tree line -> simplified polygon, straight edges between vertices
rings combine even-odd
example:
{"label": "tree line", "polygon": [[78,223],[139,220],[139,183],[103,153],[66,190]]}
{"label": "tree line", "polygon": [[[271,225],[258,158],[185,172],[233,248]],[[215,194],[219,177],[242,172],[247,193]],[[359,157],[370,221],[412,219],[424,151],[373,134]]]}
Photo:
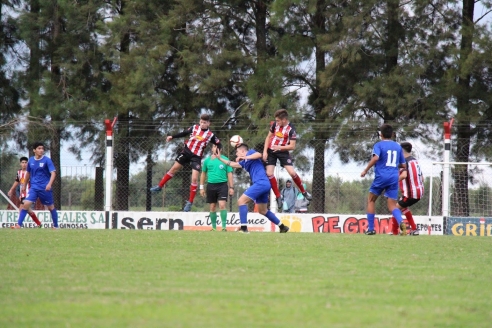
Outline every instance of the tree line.
{"label": "tree line", "polygon": [[[93,163],[104,163],[104,136],[103,119],[117,117],[118,123],[115,133],[115,150],[117,154],[116,209],[127,209],[130,181],[130,163],[140,156],[147,156],[150,168],[163,138],[154,143],[139,143],[135,139],[172,133],[192,123],[202,111],[212,114],[214,130],[223,133],[233,130],[248,137],[257,145],[261,144],[274,111],[286,107],[301,128],[303,146],[313,149],[314,157],[309,163],[317,179],[313,179],[313,211],[325,208],[325,150],[332,147],[343,162],[368,160],[376,128],[384,122],[393,122],[401,136],[420,138],[432,148],[442,138],[434,132],[451,116],[455,117],[455,162],[490,158],[489,135],[491,131],[492,44],[490,18],[492,0],[377,0],[354,1],[290,0],[221,1],[213,0],[115,0],[2,0],[0,10],[0,108],[0,123],[4,124],[22,116],[36,117],[50,126],[48,134],[42,125],[21,124],[15,129],[2,130],[0,134],[4,148],[13,142],[22,147],[36,139],[45,139],[49,144],[52,159],[59,168],[62,155],[60,146],[63,141],[78,140],[79,145],[69,150],[80,156],[82,150],[91,151]],[[455,205],[460,213],[466,216],[469,205],[466,183],[470,178],[468,170],[455,170],[463,195]],[[56,205],[60,208],[61,180],[59,175],[55,188]]]}

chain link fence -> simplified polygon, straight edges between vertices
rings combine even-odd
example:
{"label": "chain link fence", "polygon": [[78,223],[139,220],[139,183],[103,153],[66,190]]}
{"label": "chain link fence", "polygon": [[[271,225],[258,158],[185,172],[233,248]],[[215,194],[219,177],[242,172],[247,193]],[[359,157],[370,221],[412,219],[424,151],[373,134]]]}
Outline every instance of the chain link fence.
{"label": "chain link fence", "polygon": [[[167,183],[160,193],[151,194],[149,188],[157,184],[166,172],[170,169],[186,138],[165,142],[165,136],[148,135],[136,137],[121,137],[114,135],[114,165],[112,190],[114,210],[146,211],[181,211],[189,196],[192,169],[187,165]],[[359,176],[370,159],[372,146],[361,148],[358,162],[343,162],[339,159],[341,150],[336,148],[332,141],[315,139],[303,140],[302,134],[298,141],[296,151],[292,153],[295,169],[309,192],[313,194],[313,200],[308,208],[308,212],[334,214],[366,214],[367,193],[374,176],[373,168],[364,179]],[[88,161],[92,154],[82,152],[82,160],[77,159],[67,151],[68,145],[62,144],[60,195],[55,195],[62,210],[104,210],[104,164],[94,165]],[[492,190],[492,173],[489,165],[453,165],[450,171],[450,216],[492,216],[491,194]],[[410,141],[413,145],[413,155],[419,160],[425,179],[425,194],[421,201],[411,207],[414,215],[428,215],[430,203],[432,215],[442,215],[442,165],[433,165],[432,162],[442,161],[444,149],[442,141],[430,146],[416,137],[397,141]],[[14,182],[20,156],[27,156],[27,152],[18,151],[13,155],[0,154],[1,189],[6,194]],[[250,183],[249,176],[244,170],[234,170],[235,193],[228,205],[228,210],[237,211],[237,200]],[[216,132],[224,145],[224,155],[235,160],[235,152],[229,144],[228,139],[239,132],[229,130]],[[242,137],[250,146],[261,152],[265,136],[248,135],[243,132]],[[290,176],[278,163],[275,172],[281,190]],[[208,211],[208,205],[198,192],[192,207],[192,211]],[[365,130],[355,137],[368,140],[370,146],[377,141],[372,130]],[[457,145],[467,144],[452,140],[451,161],[456,161],[463,149],[458,150]],[[386,200],[380,196],[376,210],[377,214],[387,214]],[[0,205],[2,209],[12,208],[4,197],[0,197]],[[432,173],[432,203],[429,193]],[[323,159],[319,160],[319,149],[323,150]],[[18,205],[17,195],[11,198]]]}

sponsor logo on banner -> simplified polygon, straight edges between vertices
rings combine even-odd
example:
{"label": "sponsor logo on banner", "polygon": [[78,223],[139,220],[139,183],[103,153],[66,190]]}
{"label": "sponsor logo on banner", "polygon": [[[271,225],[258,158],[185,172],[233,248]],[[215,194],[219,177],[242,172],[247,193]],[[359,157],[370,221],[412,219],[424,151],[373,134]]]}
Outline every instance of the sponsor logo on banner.
{"label": "sponsor logo on banner", "polygon": [[[100,211],[58,211],[58,219],[59,227],[65,229],[104,229],[105,225],[105,213]],[[0,211],[0,228],[9,228],[17,223],[19,214],[17,211]],[[49,228],[53,226],[52,224],[51,213],[48,211],[35,211],[36,214],[41,223],[43,228]],[[37,225],[32,220],[28,214],[23,224],[24,228],[37,228]]]}
{"label": "sponsor logo on banner", "polygon": [[[211,230],[211,221],[208,212],[190,212],[186,213],[180,212],[112,212],[112,229],[128,229],[151,230]],[[248,216],[248,229],[251,231],[266,231],[269,221],[263,216],[251,212]],[[228,230],[234,230],[240,226],[240,221],[238,213],[228,213],[228,217],[226,224]],[[220,216],[217,220],[217,227],[221,226]]]}
{"label": "sponsor logo on banner", "polygon": [[[302,230],[302,218],[298,216],[294,213],[291,213],[293,214],[279,216],[279,219],[282,223],[290,228],[289,232],[301,232]],[[274,229],[271,230],[274,231]]]}
{"label": "sponsor logo on banner", "polygon": [[481,218],[473,217],[475,218],[465,217],[447,217],[447,234],[458,236],[492,236],[492,218]]}

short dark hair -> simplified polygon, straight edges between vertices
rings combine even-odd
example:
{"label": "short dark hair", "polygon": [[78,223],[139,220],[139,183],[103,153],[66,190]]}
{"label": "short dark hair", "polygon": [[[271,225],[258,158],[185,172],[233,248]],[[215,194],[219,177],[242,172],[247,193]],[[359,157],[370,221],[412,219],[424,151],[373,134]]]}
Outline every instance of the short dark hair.
{"label": "short dark hair", "polygon": [[384,138],[388,139],[392,138],[393,134],[393,129],[391,125],[387,124],[383,124],[380,128],[381,133]]}
{"label": "short dark hair", "polygon": [[288,118],[288,113],[286,109],[280,109],[276,111],[274,115],[275,118],[283,119]]}
{"label": "short dark hair", "polygon": [[28,160],[28,158],[24,156],[20,158],[20,162],[25,161],[27,162]]}
{"label": "short dark hair", "polygon": [[239,145],[235,148],[237,149],[242,148],[246,148],[246,150],[249,150],[249,146],[247,144],[243,143]]}
{"label": "short dark hair", "polygon": [[33,150],[37,149],[39,146],[43,146],[43,148],[46,148],[43,142],[35,142],[32,147]]}
{"label": "short dark hair", "polygon": [[411,153],[412,149],[412,144],[409,142],[403,142],[399,145],[408,153]]}
{"label": "short dark hair", "polygon": [[208,114],[202,114],[200,117],[201,120],[208,121],[209,123],[210,119],[210,115]]}

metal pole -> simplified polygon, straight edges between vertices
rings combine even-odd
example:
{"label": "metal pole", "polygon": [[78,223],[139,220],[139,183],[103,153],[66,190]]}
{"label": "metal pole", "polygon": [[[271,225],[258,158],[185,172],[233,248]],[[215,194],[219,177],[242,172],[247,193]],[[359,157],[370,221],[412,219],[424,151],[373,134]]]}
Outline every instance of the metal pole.
{"label": "metal pole", "polygon": [[444,122],[444,161],[443,159],[444,164],[443,168],[442,201],[442,215],[445,217],[449,216],[449,204],[450,198],[449,200],[450,182],[450,167],[449,163],[450,161],[451,139],[451,131],[452,125],[454,121],[454,117],[448,122]]}
{"label": "metal pole", "polygon": [[116,123],[117,118],[115,117],[112,124],[109,119],[105,119],[106,133],[106,160],[105,171],[106,175],[105,186],[105,204],[104,208],[106,213],[106,228],[109,229],[110,212],[112,209],[112,197],[113,165],[113,129]]}

